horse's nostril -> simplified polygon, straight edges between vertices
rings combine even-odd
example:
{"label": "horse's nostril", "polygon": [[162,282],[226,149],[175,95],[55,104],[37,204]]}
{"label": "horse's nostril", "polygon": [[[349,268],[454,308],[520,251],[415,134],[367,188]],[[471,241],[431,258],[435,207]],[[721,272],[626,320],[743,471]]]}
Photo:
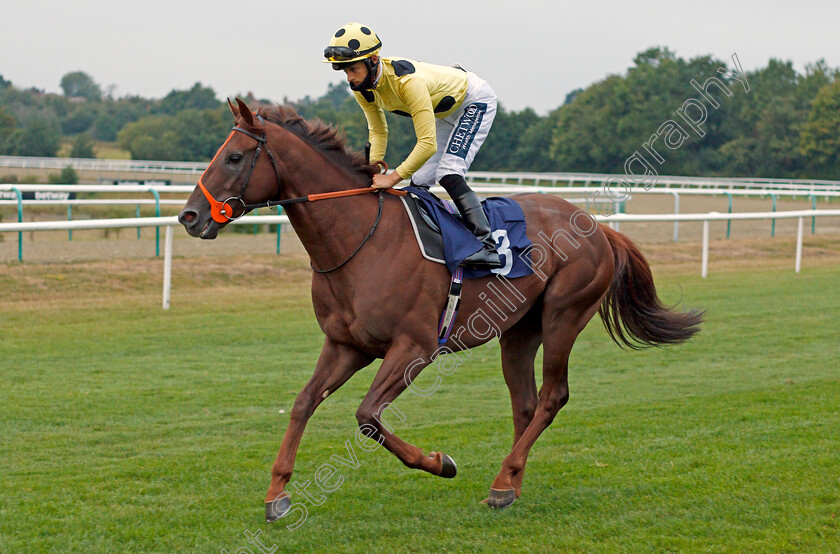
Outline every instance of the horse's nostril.
{"label": "horse's nostril", "polygon": [[193,211],[183,211],[179,216],[179,222],[183,224],[190,223],[197,218],[197,213]]}

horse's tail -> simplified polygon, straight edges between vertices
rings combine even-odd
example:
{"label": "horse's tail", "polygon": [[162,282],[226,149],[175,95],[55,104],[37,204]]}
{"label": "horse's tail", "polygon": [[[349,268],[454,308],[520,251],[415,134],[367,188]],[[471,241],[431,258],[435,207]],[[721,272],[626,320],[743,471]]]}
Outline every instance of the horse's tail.
{"label": "horse's tail", "polygon": [[599,309],[599,313],[610,336],[619,346],[623,344],[634,349],[686,342],[700,330],[703,312],[698,310],[684,312],[676,311],[662,304],[657,295],[650,267],[639,249],[630,239],[606,226],[602,226],[614,254],[615,270],[605,299]]}

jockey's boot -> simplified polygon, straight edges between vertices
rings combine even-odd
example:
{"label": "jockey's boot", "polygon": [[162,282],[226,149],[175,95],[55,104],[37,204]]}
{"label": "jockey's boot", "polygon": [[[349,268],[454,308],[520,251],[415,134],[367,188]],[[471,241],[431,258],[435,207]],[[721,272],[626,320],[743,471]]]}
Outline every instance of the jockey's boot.
{"label": "jockey's boot", "polygon": [[469,187],[462,176],[455,174],[445,175],[439,182],[445,188],[462,216],[464,226],[483,244],[483,248],[465,259],[461,265],[478,269],[493,269],[501,267],[500,257],[496,249],[496,242],[492,235],[490,224],[475,193]]}

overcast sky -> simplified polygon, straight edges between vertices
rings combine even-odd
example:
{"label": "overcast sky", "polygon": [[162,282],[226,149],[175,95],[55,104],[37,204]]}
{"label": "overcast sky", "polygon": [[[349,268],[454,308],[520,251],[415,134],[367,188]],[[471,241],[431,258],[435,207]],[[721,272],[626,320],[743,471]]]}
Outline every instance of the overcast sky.
{"label": "overcast sky", "polygon": [[653,46],[666,46],[685,59],[707,54],[726,61],[736,51],[745,71],[765,66],[770,58],[790,59],[801,73],[806,65],[823,57],[831,67],[840,67],[840,2],[833,0],[766,1],[594,0],[558,1],[540,0],[457,2],[450,0],[389,1],[233,0],[107,0],[4,0],[0,17],[0,74],[18,86],[60,92],[59,81],[64,74],[78,69],[87,73],[105,90],[113,84],[116,97],[128,94],[158,99],[173,89],[187,89],[197,81],[214,89],[219,98],[247,92],[276,101],[322,95],[330,82],[339,82],[342,76],[321,62],[323,49],[336,29],[348,21],[359,21],[373,28],[385,44],[381,53],[448,65],[456,61],[486,79],[509,111],[531,107],[543,114],[561,105],[567,93],[612,75],[625,72],[638,52]]}

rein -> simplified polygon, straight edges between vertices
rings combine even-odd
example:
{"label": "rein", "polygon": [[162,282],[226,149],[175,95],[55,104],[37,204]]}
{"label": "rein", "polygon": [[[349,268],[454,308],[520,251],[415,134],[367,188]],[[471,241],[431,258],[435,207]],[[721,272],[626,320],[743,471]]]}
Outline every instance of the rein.
{"label": "rein", "polygon": [[374,192],[378,192],[378,211],[374,222],[370,230],[366,236],[356,249],[343,261],[337,265],[329,269],[324,270],[318,269],[310,262],[310,266],[313,271],[320,274],[330,273],[342,267],[355,257],[355,256],[373,235],[381,219],[383,208],[384,191],[396,196],[405,196],[407,191],[388,189],[361,188],[327,193],[312,194],[305,197],[301,197],[282,201],[274,202],[268,201],[263,203],[252,205],[247,205],[246,208],[280,206],[294,203],[305,202],[312,202],[316,201],[350,196]]}
{"label": "rein", "polygon": [[373,192],[382,191],[397,196],[405,196],[407,191],[388,189],[376,189],[369,187],[364,188],[352,189],[332,192],[312,194],[306,196],[277,201],[270,201],[254,204],[248,204],[244,207],[249,211],[253,209],[282,206],[298,203],[309,202],[358,195]]}
{"label": "rein", "polygon": [[[408,193],[402,190],[386,189],[375,189],[370,187],[315,194],[290,199],[275,201],[270,200],[254,204],[245,204],[243,196],[264,145],[278,183],[278,191],[283,184],[273,156],[267,146],[265,133],[258,135],[236,126],[231,134],[208,165],[208,169],[236,132],[240,132],[256,140],[258,144],[245,178],[238,195],[232,196],[221,202],[216,200],[210,193],[202,182],[203,176],[198,180],[198,185],[211,207],[211,216],[214,221],[224,224],[238,219],[253,209],[269,207],[284,206],[298,203],[309,202],[345,197],[375,192],[379,194],[378,212],[375,220],[369,232],[361,243],[348,258],[333,268],[326,270],[317,269],[310,263],[311,268],[314,272],[323,274],[332,272],[342,267],[353,258],[373,235],[381,219],[383,207],[384,192],[397,196],[404,196]],[[244,210],[239,216],[235,216],[235,211],[229,202],[239,202]],[[377,162],[382,164],[385,169],[384,162]]]}
{"label": "rein", "polygon": [[377,215],[372,227],[366,236],[357,248],[352,252],[348,258],[331,269],[323,270],[315,268],[310,260],[310,267],[314,272],[322,274],[330,273],[340,268],[349,262],[361,249],[373,235],[380,221],[383,209],[383,203],[384,195],[379,191],[378,208]]}

